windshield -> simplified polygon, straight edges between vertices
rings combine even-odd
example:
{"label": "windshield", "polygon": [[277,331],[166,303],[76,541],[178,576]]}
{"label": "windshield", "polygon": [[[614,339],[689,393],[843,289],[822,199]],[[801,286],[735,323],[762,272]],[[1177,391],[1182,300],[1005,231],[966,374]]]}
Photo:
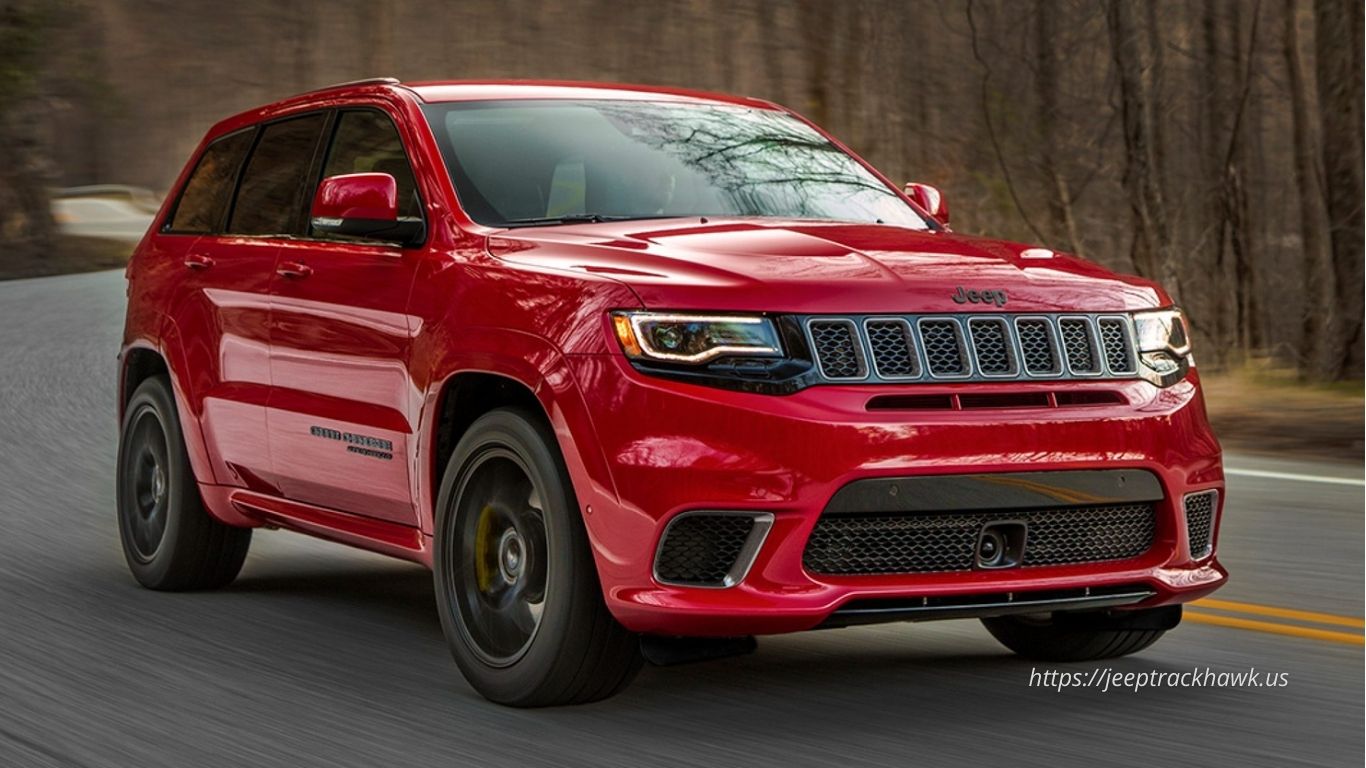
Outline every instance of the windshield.
{"label": "windshield", "polygon": [[926,222],[890,188],[859,163],[800,120],[782,112],[736,106],[607,100],[597,101],[529,100],[430,104],[424,108],[465,211],[479,224],[500,227],[579,221],[695,216],[747,216],[870,222],[926,229]]}

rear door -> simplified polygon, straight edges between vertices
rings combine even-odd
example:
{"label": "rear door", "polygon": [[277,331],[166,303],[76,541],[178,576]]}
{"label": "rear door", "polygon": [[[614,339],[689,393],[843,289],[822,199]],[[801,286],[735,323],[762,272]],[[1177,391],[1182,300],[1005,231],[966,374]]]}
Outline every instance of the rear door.
{"label": "rear door", "polygon": [[167,319],[162,334],[175,359],[171,361],[194,416],[200,420],[215,483],[269,490],[269,464],[265,431],[265,404],[269,389],[268,342],[268,291],[278,244],[247,242],[225,234],[233,195],[246,159],[258,136],[256,127],[218,138],[205,149],[157,240],[159,250],[156,268],[167,270]]}
{"label": "rear door", "polygon": [[[272,289],[271,372],[273,387],[268,419],[274,470],[286,497],[318,506],[416,526],[417,522],[410,483],[410,464],[420,399],[408,371],[410,344],[417,325],[405,312],[422,250],[375,241],[326,239],[306,230],[304,239],[282,245]],[[310,198],[320,178],[360,172],[384,172],[396,177],[402,216],[423,216],[411,165],[392,116],[378,107],[337,111],[330,132],[332,137],[310,184]]]}

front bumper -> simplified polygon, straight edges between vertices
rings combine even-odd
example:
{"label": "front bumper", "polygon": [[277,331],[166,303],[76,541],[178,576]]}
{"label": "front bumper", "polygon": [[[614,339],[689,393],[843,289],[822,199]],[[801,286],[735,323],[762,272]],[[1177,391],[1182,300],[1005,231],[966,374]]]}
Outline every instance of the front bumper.
{"label": "front bumper", "polygon": [[[585,517],[609,610],[631,631],[668,635],[713,636],[793,632],[836,622],[831,616],[849,604],[914,599],[941,603],[990,597],[1131,588],[1152,594],[1123,608],[1152,607],[1188,601],[1210,593],[1227,579],[1214,554],[1191,558],[1181,504],[1184,495],[1198,491],[1223,488],[1220,448],[1208,426],[1196,374],[1165,390],[1140,381],[878,386],[818,386],[785,397],[731,392],[641,375],[619,355],[584,355],[571,358],[610,477],[610,490],[594,494],[595,509]],[[1153,544],[1143,555],[1109,562],[913,574],[840,576],[812,574],[803,565],[803,551],[815,525],[835,494],[853,481],[872,478],[1120,468],[1150,471],[1161,485]],[[670,586],[654,579],[653,564],[662,533],[676,515],[699,510],[754,511],[773,515],[772,527],[741,582],[722,589]],[[868,410],[869,399],[890,394],[1076,392],[1103,390],[1119,394],[1122,403],[1068,407],[908,411]]]}

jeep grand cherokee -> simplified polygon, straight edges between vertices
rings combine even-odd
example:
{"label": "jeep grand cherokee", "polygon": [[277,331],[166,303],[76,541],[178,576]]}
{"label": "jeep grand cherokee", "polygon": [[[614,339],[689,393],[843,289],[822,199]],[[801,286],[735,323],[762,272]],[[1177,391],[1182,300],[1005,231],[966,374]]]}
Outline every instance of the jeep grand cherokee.
{"label": "jeep grand cherokee", "polygon": [[120,366],[119,531],[133,576],[153,590],[209,589],[229,584],[242,566],[254,526],[290,529],[420,563],[433,569],[438,612],[456,662],[474,688],[493,701],[528,706],[598,700],[623,688],[646,657],[662,661],[746,648],[754,635],[880,622],[976,617],[1009,649],[1028,658],[1081,661],[1141,651],[1180,620],[1180,604],[1210,593],[1227,578],[1214,553],[1223,487],[1220,450],[1206,419],[1183,314],[1158,285],[1049,250],[953,233],[942,197],[928,185],[898,187],[806,119],[766,101],[670,89],[558,83],[414,83],[375,79],[312,92],[226,119],[207,132],[128,266],[129,304]]}

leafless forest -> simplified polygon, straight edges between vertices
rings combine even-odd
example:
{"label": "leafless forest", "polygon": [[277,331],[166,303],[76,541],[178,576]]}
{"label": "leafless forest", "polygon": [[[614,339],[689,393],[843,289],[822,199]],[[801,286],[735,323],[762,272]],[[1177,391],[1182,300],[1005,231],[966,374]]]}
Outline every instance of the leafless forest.
{"label": "leafless forest", "polygon": [[677,85],[742,93],[774,100],[813,117],[895,179],[927,181],[946,190],[957,229],[1045,244],[1166,282],[1192,316],[1204,365],[1260,360],[1298,369],[1311,380],[1362,376],[1363,157],[1362,4],[1359,0],[637,0],[235,0],[0,0],[0,234],[11,251],[44,248],[53,228],[45,215],[47,187],[106,182],[165,189],[205,129],[219,117],[295,92],[358,77],[588,79]]}

